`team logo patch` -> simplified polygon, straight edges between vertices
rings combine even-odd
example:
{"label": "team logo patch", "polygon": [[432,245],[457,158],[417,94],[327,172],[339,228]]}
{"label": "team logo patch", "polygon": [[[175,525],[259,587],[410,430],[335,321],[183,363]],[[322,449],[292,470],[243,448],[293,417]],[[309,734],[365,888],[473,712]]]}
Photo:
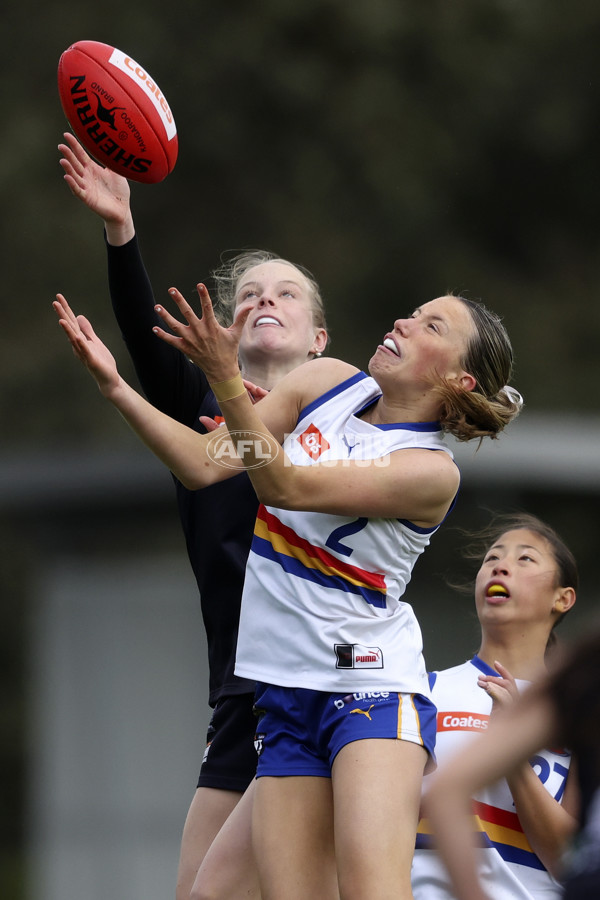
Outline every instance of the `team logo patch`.
{"label": "team logo patch", "polygon": [[356,669],[373,668],[384,668],[383,655],[382,650],[377,647],[365,647],[364,645],[350,644],[336,644],[334,648],[336,656],[336,668]]}
{"label": "team logo patch", "polygon": [[331,446],[321,432],[315,425],[311,424],[297,439],[300,444],[305,451],[313,460],[317,460],[321,454],[328,450]]}
{"label": "team logo patch", "polygon": [[264,749],[264,745],[265,733],[255,733],[254,742],[254,747],[258,756],[260,756]]}

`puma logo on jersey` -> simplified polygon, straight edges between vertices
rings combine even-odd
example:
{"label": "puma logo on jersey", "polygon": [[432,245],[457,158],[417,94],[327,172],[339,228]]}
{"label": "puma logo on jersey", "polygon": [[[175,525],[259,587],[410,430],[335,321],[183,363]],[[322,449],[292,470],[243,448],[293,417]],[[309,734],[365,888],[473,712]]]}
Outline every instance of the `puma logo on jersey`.
{"label": "puma logo on jersey", "polygon": [[373,708],[375,704],[371,704],[368,710],[363,710],[359,708],[356,708],[349,711],[351,714],[356,713],[365,715],[371,722],[372,720],[370,713]]}

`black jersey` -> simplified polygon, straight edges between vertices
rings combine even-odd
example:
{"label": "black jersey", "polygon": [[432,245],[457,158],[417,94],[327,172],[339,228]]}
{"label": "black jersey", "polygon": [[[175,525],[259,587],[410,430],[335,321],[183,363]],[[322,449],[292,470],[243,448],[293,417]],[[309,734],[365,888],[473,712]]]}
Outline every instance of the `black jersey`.
{"label": "black jersey", "polygon": [[[209,704],[213,707],[221,697],[254,691],[254,682],[234,676],[234,668],[241,598],[246,562],[252,538],[258,502],[248,476],[242,472],[233,478],[198,491],[190,491],[174,478],[179,512],[189,557],[200,593],[202,615],[207,637],[209,669]],[[143,391],[149,401],[163,412],[199,432],[205,431],[199,420],[200,415],[214,416],[220,413],[216,400],[202,371],[177,350],[153,335],[152,327],[163,324],[154,310],[155,300],[136,237],[119,248],[107,244],[110,294],[115,315]]]}

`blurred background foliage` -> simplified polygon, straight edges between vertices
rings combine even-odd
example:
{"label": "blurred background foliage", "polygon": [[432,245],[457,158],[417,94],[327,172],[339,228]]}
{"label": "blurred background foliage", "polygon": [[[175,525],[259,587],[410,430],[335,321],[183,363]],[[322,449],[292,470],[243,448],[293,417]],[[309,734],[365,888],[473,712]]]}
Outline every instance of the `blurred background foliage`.
{"label": "blurred background foliage", "polygon": [[[178,126],[181,153],[174,172],[159,186],[132,185],[133,207],[142,248],[159,300],[174,283],[192,300],[196,281],[206,280],[224,250],[264,246],[311,268],[323,288],[333,340],[331,352],[362,366],[395,317],[451,288],[479,298],[502,315],[514,341],[517,363],[514,381],[534,410],[598,413],[600,306],[598,302],[600,91],[598,59],[600,6],[583,0],[562,4],[530,0],[226,0],[181,0],[94,4],[23,1],[3,9],[4,52],[0,61],[4,99],[0,175],[4,212],[0,226],[4,251],[1,415],[4,454],[52,453],[67,445],[83,450],[133,441],[119,419],[97,399],[93,385],[77,369],[49,305],[58,290],[89,318],[115,351],[125,375],[133,378],[109,306],[101,223],[71,196],[62,180],[56,147],[66,126],[55,86],[59,55],[76,39],[99,39],[127,51],[153,75],[168,98]],[[21,667],[26,601],[19,583],[28,548],[2,524],[2,669],[8,685],[1,712],[3,797],[13,814],[1,821],[4,847],[19,842],[18,787],[23,761],[20,733],[25,675]]]}
{"label": "blurred background foliage", "polygon": [[2,62],[7,98],[1,172],[5,213],[1,224],[5,249],[2,413],[5,443],[16,448],[29,441],[97,440],[111,430],[118,440],[123,426],[91,401],[89,384],[75,373],[48,304],[59,289],[119,348],[108,304],[100,223],[71,196],[61,179],[56,147],[66,126],[55,87],[59,54],[74,40],[91,37],[124,48],[153,74],[170,101],[179,129],[180,155],[174,172],[160,186],[133,185],[133,205],[143,249],[159,297],[174,282],[192,299],[197,280],[205,280],[225,249],[264,246],[307,265],[320,279],[328,305],[334,352],[362,365],[395,316],[450,288],[478,297],[502,314],[513,336],[517,359],[516,383],[532,408],[594,409],[600,361],[596,349],[600,310],[596,297],[598,248],[600,85],[597,72],[600,8],[581,0],[563,6],[534,0],[428,0],[424,3],[395,0],[262,0],[260,5],[240,1],[103,4],[102,11],[70,2],[36,6],[30,0],[5,10],[5,30],[12,44]]}

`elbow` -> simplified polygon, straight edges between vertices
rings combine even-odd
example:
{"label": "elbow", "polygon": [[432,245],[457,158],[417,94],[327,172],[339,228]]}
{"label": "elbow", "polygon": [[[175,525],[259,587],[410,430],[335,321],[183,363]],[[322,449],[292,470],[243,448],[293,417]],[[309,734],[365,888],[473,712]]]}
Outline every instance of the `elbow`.
{"label": "elbow", "polygon": [[286,499],[283,492],[271,487],[255,488],[256,495],[260,503],[266,506],[274,507],[282,509],[292,509],[297,508],[287,504]]}
{"label": "elbow", "polygon": [[275,467],[265,466],[247,470],[259,502],[264,505],[286,510],[305,511],[319,511],[316,501],[318,494],[306,478],[303,468],[290,465],[280,470]]}
{"label": "elbow", "polygon": [[175,477],[186,490],[191,491],[196,491],[205,487],[210,483],[211,483],[204,472],[196,470],[190,471],[175,471],[171,470],[171,474]]}
{"label": "elbow", "polygon": [[191,491],[195,491],[203,486],[199,483],[197,479],[192,476],[186,475],[181,475],[171,472],[174,476],[186,490]]}
{"label": "elbow", "polygon": [[[301,496],[298,491],[294,491],[292,484],[280,483],[270,483],[266,484],[254,485],[255,491],[259,502],[265,505],[281,509],[301,511],[307,508],[306,496]],[[315,507],[313,502],[310,508]]]}

